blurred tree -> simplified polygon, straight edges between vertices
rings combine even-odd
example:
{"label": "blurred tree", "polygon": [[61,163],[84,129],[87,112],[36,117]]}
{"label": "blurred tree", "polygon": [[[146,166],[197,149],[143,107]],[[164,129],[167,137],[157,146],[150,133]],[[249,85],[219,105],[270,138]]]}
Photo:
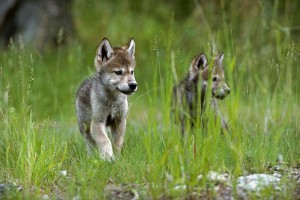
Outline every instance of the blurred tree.
{"label": "blurred tree", "polygon": [[71,12],[71,5],[73,0],[66,0],[62,1],[58,0],[0,0],[0,41],[1,45],[7,46],[11,39],[18,40],[20,36],[23,43],[34,46],[41,50],[48,45],[56,45],[66,41],[71,36],[74,34],[74,27]]}

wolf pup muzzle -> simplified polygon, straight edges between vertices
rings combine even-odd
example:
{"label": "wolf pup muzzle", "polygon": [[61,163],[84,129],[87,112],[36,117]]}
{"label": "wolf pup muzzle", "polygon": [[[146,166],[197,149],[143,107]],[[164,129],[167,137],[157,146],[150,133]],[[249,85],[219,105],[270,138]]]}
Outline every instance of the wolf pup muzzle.
{"label": "wolf pup muzzle", "polygon": [[129,95],[130,95],[134,92],[137,91],[137,83],[135,82],[131,82],[126,85],[123,85],[123,86],[119,88],[117,86],[117,90],[118,90],[124,94]]}

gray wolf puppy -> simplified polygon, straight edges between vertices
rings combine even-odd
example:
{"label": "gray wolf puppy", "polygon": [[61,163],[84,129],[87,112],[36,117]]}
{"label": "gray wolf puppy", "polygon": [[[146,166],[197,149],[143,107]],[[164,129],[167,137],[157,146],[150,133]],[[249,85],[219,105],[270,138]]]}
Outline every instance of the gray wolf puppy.
{"label": "gray wolf puppy", "polygon": [[209,70],[208,65],[207,59],[204,53],[200,53],[199,55],[194,58],[189,68],[189,72],[183,80],[177,85],[173,87],[172,110],[176,115],[176,119],[180,119],[181,131],[184,136],[186,129],[186,122],[190,123],[190,127],[192,128],[202,114],[205,109],[205,96],[207,92],[208,83],[210,76],[212,79],[212,88],[211,95],[212,93],[211,105],[214,107],[215,115],[221,117],[222,128],[227,129],[227,125],[221,114],[218,109],[217,104],[217,99],[223,100],[230,92],[230,89],[225,82],[224,75],[224,68],[222,64],[224,58],[224,54],[222,53],[215,58],[214,63],[212,70]]}
{"label": "gray wolf puppy", "polygon": [[92,145],[98,148],[101,158],[108,161],[114,160],[113,146],[108,136],[105,128],[109,126],[111,130],[113,139],[113,144],[117,151],[120,151],[122,146],[126,127],[126,118],[128,107],[127,95],[131,94],[137,90],[137,83],[134,77],[135,59],[135,43],[133,39],[130,40],[128,44],[122,47],[111,47],[109,40],[104,38],[97,49],[95,59],[94,61],[96,69],[96,73],[82,83],[77,92],[76,103],[77,118],[80,131],[86,140],[87,150],[90,154]]}

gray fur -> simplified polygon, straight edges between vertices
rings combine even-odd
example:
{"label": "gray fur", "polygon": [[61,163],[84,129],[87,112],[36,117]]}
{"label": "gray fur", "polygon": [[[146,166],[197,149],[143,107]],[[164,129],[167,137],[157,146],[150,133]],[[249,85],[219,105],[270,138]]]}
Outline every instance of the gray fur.
{"label": "gray fur", "polygon": [[[82,83],[77,92],[76,103],[76,107],[79,130],[86,140],[87,150],[90,154],[91,147],[97,146],[102,159],[109,161],[114,160],[113,148],[112,144],[120,152],[123,142],[123,138],[125,134],[126,124],[126,118],[128,107],[127,95],[131,94],[137,90],[137,85],[133,74],[130,70],[134,70],[135,64],[133,55],[128,55],[127,46],[120,48],[111,48],[108,40],[105,38],[99,46],[95,60],[97,71],[93,76],[87,79]],[[110,140],[105,130],[108,125],[111,129],[113,140],[113,144]],[[117,74],[114,70],[122,70],[122,74]],[[134,48],[134,41],[131,39],[131,48]],[[135,85],[130,87],[130,84]]]}
{"label": "gray fur", "polygon": [[202,123],[202,127],[204,126],[202,116],[205,109],[207,103],[205,102],[207,91],[207,86],[209,77],[218,77],[217,81],[212,82],[211,100],[210,104],[215,112],[215,116],[221,118],[222,128],[227,130],[227,123],[223,118],[218,108],[217,103],[217,99],[223,99],[229,94],[230,90],[224,80],[224,69],[222,64],[223,58],[223,53],[218,56],[215,61],[213,68],[211,73],[208,66],[205,54],[201,53],[193,60],[190,66],[189,72],[183,80],[179,82],[179,84],[173,87],[172,100],[172,114],[174,112],[175,120],[179,120],[181,128],[182,135],[185,135],[188,124],[192,128],[194,127],[196,122],[201,121]]}

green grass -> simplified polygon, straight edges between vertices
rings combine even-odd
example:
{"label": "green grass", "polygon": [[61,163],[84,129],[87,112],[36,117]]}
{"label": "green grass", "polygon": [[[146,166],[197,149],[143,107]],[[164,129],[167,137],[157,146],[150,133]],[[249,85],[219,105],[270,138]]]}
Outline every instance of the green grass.
{"label": "green grass", "polygon": [[[140,184],[143,189],[142,197],[158,198],[163,197],[186,197],[189,191],[181,193],[172,189],[177,185],[186,184],[191,188],[196,185],[206,189],[206,179],[199,183],[196,176],[210,171],[227,172],[236,177],[251,173],[268,172],[268,167],[276,165],[281,154],[288,168],[300,164],[299,89],[300,68],[299,61],[300,48],[298,35],[291,32],[296,20],[296,11],[292,8],[300,6],[292,1],[282,6],[278,0],[273,4],[259,1],[244,12],[229,12],[237,1],[227,4],[223,1],[213,4],[196,5],[194,10],[185,17],[177,16],[175,8],[171,5],[159,3],[156,10],[151,10],[152,0],[138,5],[126,2],[119,4],[89,1],[76,0],[74,7],[74,14],[79,38],[73,41],[67,46],[61,46],[54,50],[48,49],[42,54],[17,42],[0,54],[0,128],[1,132],[0,149],[0,183],[14,183],[23,187],[23,192],[8,193],[8,198],[40,199],[45,193],[54,199],[58,197],[69,199],[78,196],[84,199],[102,199],[104,187],[110,182],[117,184]],[[135,72],[139,88],[137,92],[128,99],[130,105],[124,149],[113,164],[99,160],[97,153],[89,158],[86,154],[84,141],[78,130],[75,112],[75,92],[81,81],[94,71],[93,60],[97,44],[104,36],[108,37],[113,45],[123,45],[133,36],[136,41],[136,51],[137,65]],[[206,132],[198,128],[183,141],[180,136],[179,126],[170,121],[171,90],[176,78],[173,74],[171,65],[175,67],[179,79],[184,78],[193,57],[203,51],[207,53],[210,63],[215,53],[225,51],[225,73],[232,92],[224,101],[220,102],[220,108],[229,123],[229,135],[220,136],[220,123],[214,121],[210,111]],[[291,199],[289,191],[283,191],[280,196]],[[62,175],[63,169],[67,172],[66,176]],[[197,147],[194,157],[194,143]],[[272,195],[267,190],[265,196]],[[284,10],[281,14],[278,9]]]}

